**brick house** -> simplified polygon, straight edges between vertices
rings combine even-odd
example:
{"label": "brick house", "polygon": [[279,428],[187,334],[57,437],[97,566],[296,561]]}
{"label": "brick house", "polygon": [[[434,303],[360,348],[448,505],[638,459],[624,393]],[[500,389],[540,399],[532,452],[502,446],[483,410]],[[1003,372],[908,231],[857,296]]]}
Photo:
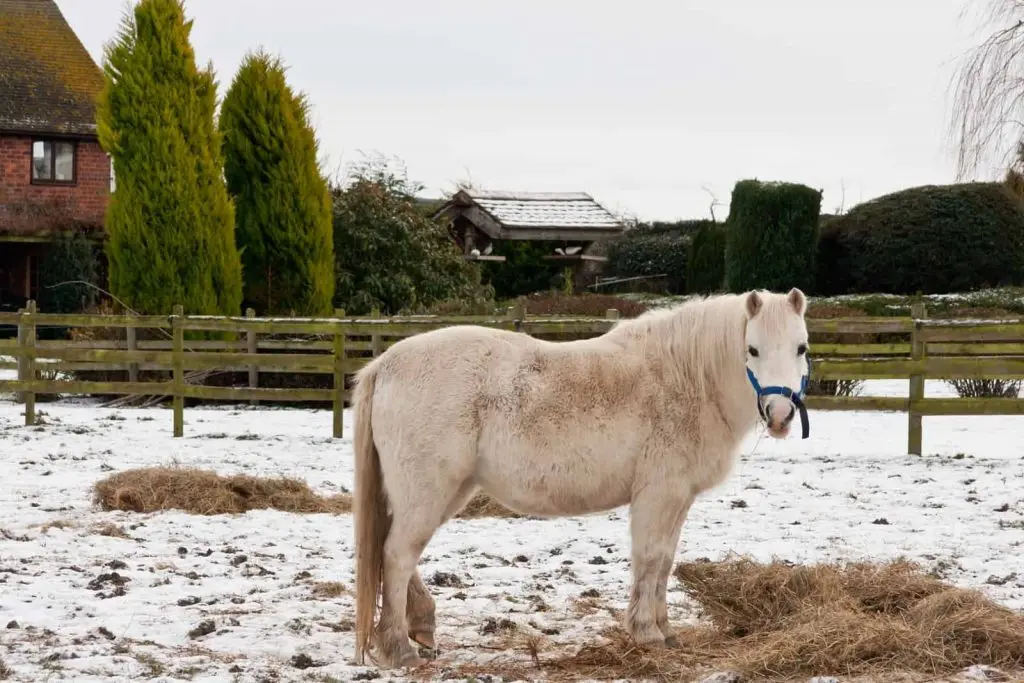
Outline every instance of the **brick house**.
{"label": "brick house", "polygon": [[104,217],[111,190],[111,160],[98,144],[94,105],[103,85],[102,73],[71,28],[53,0],[0,0],[0,307],[9,310],[38,295],[38,265],[54,235],[69,229],[84,229],[102,240]]}

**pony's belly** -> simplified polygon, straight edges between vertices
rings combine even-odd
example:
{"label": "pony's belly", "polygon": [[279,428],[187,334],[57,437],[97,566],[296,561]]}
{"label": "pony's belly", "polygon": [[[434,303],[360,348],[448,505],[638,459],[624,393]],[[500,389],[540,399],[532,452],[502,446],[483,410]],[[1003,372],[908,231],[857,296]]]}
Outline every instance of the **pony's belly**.
{"label": "pony's belly", "polygon": [[504,505],[519,513],[540,516],[564,516],[601,512],[629,503],[632,478],[633,452],[611,452],[603,448],[555,448],[539,451],[525,444],[515,444],[505,448],[481,454],[474,477],[481,488]]}

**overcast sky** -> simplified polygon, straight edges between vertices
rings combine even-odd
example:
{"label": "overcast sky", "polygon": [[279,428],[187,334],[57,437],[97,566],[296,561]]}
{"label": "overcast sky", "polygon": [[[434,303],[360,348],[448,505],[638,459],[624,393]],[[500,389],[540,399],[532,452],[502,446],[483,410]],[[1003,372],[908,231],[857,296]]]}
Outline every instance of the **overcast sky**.
{"label": "overcast sky", "polygon": [[[978,25],[959,17],[963,0],[626,0],[514,0],[186,0],[186,11],[194,21],[192,40],[201,64],[212,59],[223,95],[246,50],[260,46],[281,55],[290,68],[290,83],[308,94],[323,153],[332,171],[375,151],[404,160],[411,178],[427,185],[424,194],[438,195],[464,179],[486,189],[587,191],[613,211],[646,219],[708,217],[711,190],[721,203],[718,218],[725,216],[733,183],[747,177],[801,182],[824,190],[823,211],[833,211],[906,186],[953,181],[953,160],[946,136],[950,97],[949,84],[956,58],[978,37]],[[56,0],[98,63],[127,5],[125,0]]]}

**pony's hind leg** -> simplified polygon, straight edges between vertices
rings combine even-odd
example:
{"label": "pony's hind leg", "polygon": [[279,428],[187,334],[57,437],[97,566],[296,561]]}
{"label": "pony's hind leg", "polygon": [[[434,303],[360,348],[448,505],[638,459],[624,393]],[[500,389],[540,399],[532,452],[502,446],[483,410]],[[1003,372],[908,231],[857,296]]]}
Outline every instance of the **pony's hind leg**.
{"label": "pony's hind leg", "polygon": [[436,624],[435,609],[435,602],[420,575],[418,570],[414,570],[408,589],[407,602],[407,617],[409,624],[409,638],[427,650],[435,650],[436,646],[434,636]]}
{"label": "pony's hind leg", "polygon": [[667,491],[663,480],[659,485],[643,486],[630,504],[630,518],[632,554],[631,560],[633,576],[631,593],[626,615],[626,629],[638,645],[661,647],[675,644],[667,639],[675,637],[668,627],[666,594],[668,573],[674,557],[684,515],[692,499],[683,500],[677,491]]}
{"label": "pony's hind leg", "polygon": [[379,665],[384,668],[417,667],[424,663],[410,643],[407,613],[411,583],[419,557],[436,529],[440,519],[440,515],[425,515],[403,506],[393,512],[392,525],[384,545],[384,557],[381,613],[374,637]]}
{"label": "pony's hind leg", "polygon": [[[437,650],[434,636],[436,627],[435,602],[423,580],[418,570],[414,570],[409,586],[407,600],[407,616],[409,624],[409,635],[412,640],[436,656]],[[474,494],[477,488],[471,481],[463,484],[453,500],[448,506],[442,519],[441,524],[446,522],[460,511]]]}

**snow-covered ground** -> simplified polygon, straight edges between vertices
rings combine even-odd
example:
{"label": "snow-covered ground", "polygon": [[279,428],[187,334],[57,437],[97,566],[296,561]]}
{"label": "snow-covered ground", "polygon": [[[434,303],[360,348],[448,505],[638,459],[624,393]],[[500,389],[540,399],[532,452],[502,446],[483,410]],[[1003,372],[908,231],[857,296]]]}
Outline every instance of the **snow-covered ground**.
{"label": "snow-covered ground", "polygon": [[[186,409],[185,439],[172,439],[169,409],[107,410],[82,401],[38,404],[45,424],[24,428],[21,406],[5,398],[0,403],[0,653],[14,681],[366,681],[377,673],[351,665],[352,545],[350,515],[296,515],[267,510],[238,516],[199,517],[173,512],[145,515],[100,512],[91,502],[91,484],[113,472],[133,467],[177,464],[214,469],[223,474],[288,475],[305,479],[318,493],[333,494],[352,486],[351,441],[330,439],[330,411],[229,408]],[[903,555],[935,569],[958,585],[976,587],[1014,609],[1024,610],[1024,418],[925,418],[924,457],[905,456],[906,416],[898,413],[811,413],[811,439],[750,439],[731,479],[693,506],[676,559],[718,558],[731,551],[804,562],[843,558],[885,559]],[[607,609],[587,609],[576,600],[593,588],[591,603],[622,609],[628,597],[629,550],[627,513],[622,508],[609,514],[546,521],[489,519],[449,522],[430,543],[420,567],[438,602],[440,658],[431,676],[453,663],[525,656],[507,649],[508,633],[484,626],[511,619],[520,635],[538,634],[548,650],[598,643],[600,630],[615,622]],[[669,582],[673,623],[695,620],[693,605]],[[864,394],[906,395],[906,382],[869,382]],[[107,523],[123,528],[127,539],[97,533]],[[945,385],[929,382],[928,395],[948,395]],[[325,582],[341,582],[335,591],[319,592]],[[351,437],[351,414],[346,414],[346,437]]]}

